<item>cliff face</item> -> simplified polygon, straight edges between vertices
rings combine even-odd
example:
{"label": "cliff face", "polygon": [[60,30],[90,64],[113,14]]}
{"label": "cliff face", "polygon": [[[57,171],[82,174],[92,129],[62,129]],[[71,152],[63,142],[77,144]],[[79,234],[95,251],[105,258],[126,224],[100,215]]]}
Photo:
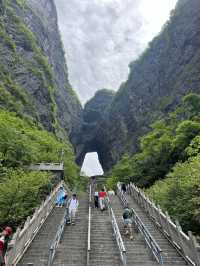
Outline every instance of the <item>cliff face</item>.
{"label": "cliff face", "polygon": [[36,0],[28,0],[28,3],[34,13],[37,14],[38,22],[30,16],[29,18],[25,17],[25,21],[28,22],[30,29],[34,32],[37,37],[38,42],[40,46],[48,58],[48,60],[52,68],[54,80],[56,86],[55,95],[55,100],[57,107],[57,116],[59,123],[68,133],[71,141],[74,143],[76,142],[76,135],[79,130],[81,124],[82,118],[82,108],[78,99],[69,82],[68,77],[67,66],[65,60],[65,56],[59,32],[58,28],[57,19],[57,13],[55,5],[53,0],[44,0],[40,1]]}
{"label": "cliff face", "polygon": [[127,82],[123,84],[112,101],[110,109],[107,115],[107,119],[98,126],[97,134],[96,138],[101,147],[103,147],[104,151],[105,164],[103,166],[104,170],[109,169],[113,164],[117,162],[124,153],[134,153],[138,148],[138,138],[149,130],[149,125],[157,119],[162,117],[179,103],[182,96],[189,92],[200,92],[200,0],[180,0],[170,20],[163,29],[160,35],[155,38],[149,45],[149,47],[141,57],[136,61],[130,64],[130,73]]}
{"label": "cliff face", "polygon": [[82,119],[82,108],[76,96],[69,83],[67,69],[64,57],[64,54],[57,24],[57,15],[53,0],[30,0],[24,1],[20,0],[8,1],[0,1],[1,20],[0,31],[1,38],[0,41],[0,56],[1,60],[0,67],[1,82],[0,87],[0,106],[2,108],[14,111],[23,116],[27,115],[42,124],[47,130],[55,132],[58,136],[62,137],[68,135],[74,143],[81,119]]}
{"label": "cliff face", "polygon": [[107,151],[105,151],[101,141],[98,137],[98,131],[101,130],[100,125],[105,121],[106,121],[109,110],[110,105],[114,97],[114,92],[110,90],[103,89],[103,90],[98,91],[92,99],[86,103],[83,113],[83,121],[80,133],[78,137],[78,142],[76,147],[77,157],[77,164],[82,165],[86,152],[98,152],[99,160],[103,167],[106,165],[106,157]]}
{"label": "cliff face", "polygon": [[170,20],[165,26],[160,35],[153,40],[143,55],[136,61],[130,64],[130,73],[128,79],[115,95],[111,91],[103,90],[98,92],[92,100],[87,103],[83,112],[80,104],[69,83],[66,63],[57,24],[57,15],[53,0],[0,0],[0,108],[16,112],[21,116],[26,116],[43,125],[45,129],[56,133],[60,138],[68,135],[76,150],[77,161],[81,166],[86,152],[97,151],[104,170],[108,170],[115,163],[119,160],[124,153],[134,153],[138,147],[138,138],[149,130],[149,125],[157,119],[162,117],[176,106],[183,95],[191,91],[199,93],[200,83],[200,0],[180,0]]}
{"label": "cliff face", "polygon": [[[171,20],[165,26],[161,34],[151,42],[146,52],[136,61],[130,64],[130,73],[127,81],[118,92],[112,104],[110,112],[109,125],[108,130],[112,136],[108,145],[112,151],[112,155],[110,159],[113,163],[117,161],[119,156],[125,152],[133,153],[137,150],[138,137],[147,132],[151,123],[156,119],[160,118],[175,107],[179,103],[182,96],[191,91],[196,92],[200,92],[200,1],[196,0],[180,0],[175,11],[172,15]],[[119,132],[116,136],[115,132]]]}

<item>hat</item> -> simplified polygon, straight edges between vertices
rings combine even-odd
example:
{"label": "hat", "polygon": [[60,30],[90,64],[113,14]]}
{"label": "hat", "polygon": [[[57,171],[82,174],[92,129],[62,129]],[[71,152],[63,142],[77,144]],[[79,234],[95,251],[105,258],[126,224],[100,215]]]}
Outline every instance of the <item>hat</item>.
{"label": "hat", "polygon": [[11,235],[13,231],[11,227],[7,226],[4,230],[6,231],[7,235]]}

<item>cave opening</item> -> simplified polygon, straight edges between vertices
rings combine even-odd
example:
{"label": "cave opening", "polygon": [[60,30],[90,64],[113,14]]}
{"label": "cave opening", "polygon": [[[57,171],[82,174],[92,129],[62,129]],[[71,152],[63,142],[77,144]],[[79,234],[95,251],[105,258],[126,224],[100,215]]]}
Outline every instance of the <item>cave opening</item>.
{"label": "cave opening", "polygon": [[103,169],[99,161],[98,153],[96,152],[88,152],[87,154],[86,152],[84,159],[81,169],[81,173],[85,173],[88,176],[96,176],[103,175],[104,173]]}

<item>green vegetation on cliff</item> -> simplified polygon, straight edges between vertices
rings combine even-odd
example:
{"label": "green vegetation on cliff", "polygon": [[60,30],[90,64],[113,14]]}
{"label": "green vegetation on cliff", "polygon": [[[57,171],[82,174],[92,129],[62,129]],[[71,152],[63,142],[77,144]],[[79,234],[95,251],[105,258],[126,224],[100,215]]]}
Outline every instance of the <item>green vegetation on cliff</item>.
{"label": "green vegetation on cliff", "polygon": [[79,189],[82,184],[82,182],[79,176],[79,169],[75,163],[75,159],[72,147],[69,142],[62,142],[56,138],[53,134],[36,127],[31,120],[18,118],[16,114],[4,111],[0,111],[0,185],[0,226],[6,223],[14,225],[21,223],[27,216],[31,214],[35,207],[41,202],[41,198],[44,198],[44,191],[47,187],[51,188],[52,184],[51,185],[52,178],[51,174],[28,171],[27,168],[31,163],[44,162],[61,162],[61,154],[64,150],[63,160],[65,168],[65,181],[73,188]]}
{"label": "green vegetation on cliff", "polygon": [[108,186],[114,187],[118,181],[125,182],[133,182],[137,185],[143,188],[148,188],[147,192],[156,202],[160,204],[163,209],[168,211],[171,216],[178,219],[186,230],[191,230],[200,235],[199,189],[200,149],[200,95],[191,93],[185,96],[182,102],[173,113],[170,113],[165,119],[155,122],[152,126],[152,131],[145,135],[140,140],[140,152],[132,156],[124,155],[121,161],[116,164],[110,172],[107,182]]}
{"label": "green vegetation on cliff", "polygon": [[[6,1],[4,4],[4,14],[1,18],[0,29],[0,34],[1,38],[0,45],[0,56],[1,60],[0,67],[0,102],[1,108],[5,108],[5,110],[15,111],[19,114],[23,115],[25,114],[30,116],[42,123],[39,110],[37,110],[38,101],[34,95],[35,92],[30,90],[32,86],[31,79],[37,80],[37,88],[39,84],[40,92],[40,96],[43,90],[45,96],[48,101],[48,105],[50,108],[45,107],[49,121],[52,127],[56,124],[56,112],[53,87],[54,89],[53,77],[51,68],[46,57],[38,45],[36,38],[32,32],[27,27],[20,16],[16,14],[16,10],[18,7],[19,2]],[[28,77],[30,83],[28,86]]]}
{"label": "green vegetation on cliff", "polygon": [[65,171],[64,176],[65,180],[72,189],[77,190],[83,189],[86,179],[78,177],[80,170],[76,164],[73,148],[68,139],[72,134],[75,126],[79,124],[82,108],[68,81],[67,69],[57,24],[57,15],[53,1],[49,1],[47,9],[45,1],[41,1],[7,0],[1,0],[0,5],[0,126],[0,227],[6,224],[17,226],[25,220],[43,200],[57,180],[52,174],[29,171],[28,166],[35,163],[44,162],[64,162]]}

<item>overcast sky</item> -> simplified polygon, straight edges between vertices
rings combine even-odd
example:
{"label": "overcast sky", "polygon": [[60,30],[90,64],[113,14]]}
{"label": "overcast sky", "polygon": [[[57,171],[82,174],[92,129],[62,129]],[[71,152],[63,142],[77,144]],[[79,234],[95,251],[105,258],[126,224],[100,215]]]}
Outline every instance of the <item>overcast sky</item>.
{"label": "overcast sky", "polygon": [[[58,22],[66,54],[70,82],[77,93],[82,103],[83,104],[93,96],[96,90],[105,88],[117,90],[122,82],[127,79],[128,71],[128,64],[132,61],[136,59],[147,46],[148,42],[151,41],[154,36],[158,34],[162,27],[169,17],[170,12],[175,6],[177,0],[54,0],[56,4],[58,13]],[[93,155],[87,159],[85,164],[87,169],[97,170],[97,166],[93,167],[96,156]]]}

